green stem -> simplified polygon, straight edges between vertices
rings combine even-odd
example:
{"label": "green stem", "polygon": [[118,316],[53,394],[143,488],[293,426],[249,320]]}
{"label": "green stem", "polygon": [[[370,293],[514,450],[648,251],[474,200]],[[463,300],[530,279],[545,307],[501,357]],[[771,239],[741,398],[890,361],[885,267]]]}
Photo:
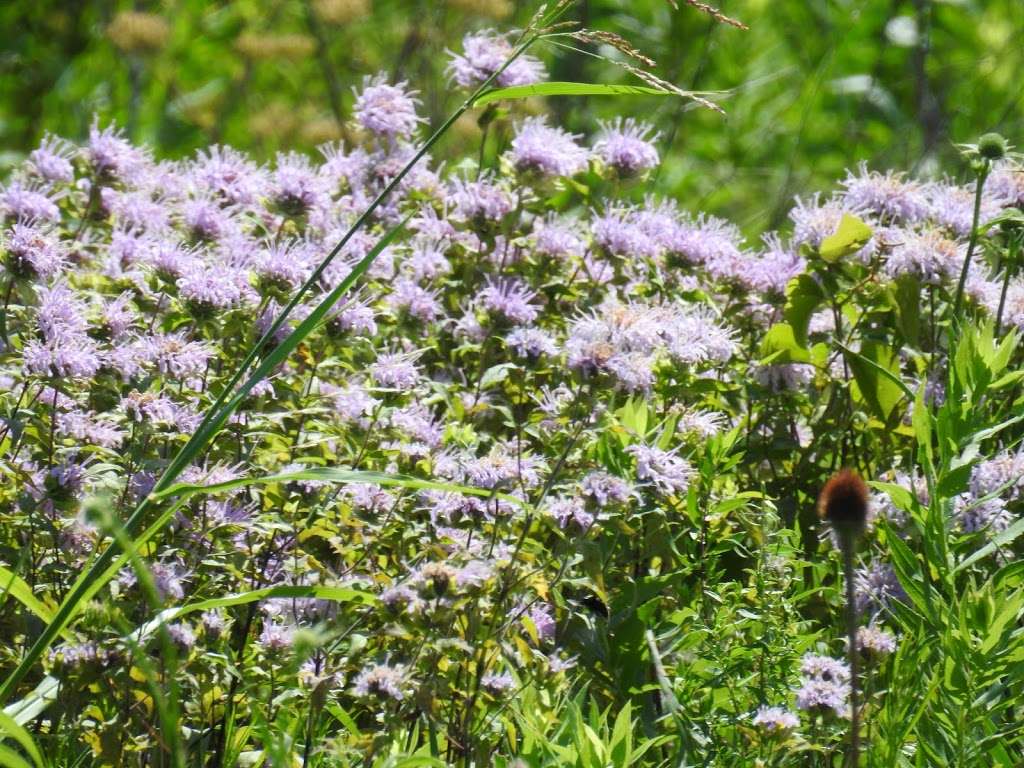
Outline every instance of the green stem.
{"label": "green stem", "polygon": [[959,315],[962,301],[962,297],[971,261],[977,242],[978,228],[984,184],[988,175],[990,167],[989,161],[984,160],[978,175],[976,186],[972,223],[967,252],[959,280],[954,306],[953,319],[955,320]]}

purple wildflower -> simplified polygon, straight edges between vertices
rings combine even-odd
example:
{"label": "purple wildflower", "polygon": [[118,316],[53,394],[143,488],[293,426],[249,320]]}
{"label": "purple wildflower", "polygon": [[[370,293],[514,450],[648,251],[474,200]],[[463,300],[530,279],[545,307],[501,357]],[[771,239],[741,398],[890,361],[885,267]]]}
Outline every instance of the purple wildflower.
{"label": "purple wildflower", "polygon": [[798,727],[800,722],[798,716],[789,710],[782,707],[761,706],[752,718],[752,723],[771,734],[781,734],[792,730]]}
{"label": "purple wildflower", "polygon": [[594,147],[594,152],[608,169],[621,178],[633,178],[657,166],[660,161],[659,154],[653,142],[658,138],[651,125],[640,123],[631,118],[618,117],[613,122],[601,122],[602,130]]}
{"label": "purple wildflower", "polygon": [[[510,57],[513,51],[513,47],[507,36],[491,31],[483,31],[466,35],[463,39],[463,54],[453,54],[448,66],[449,73],[458,85],[467,88],[475,88],[500,69]],[[528,85],[542,81],[546,75],[542,62],[528,54],[522,54],[496,77],[495,85],[502,87]]]}
{"label": "purple wildflower", "polygon": [[694,471],[689,462],[669,451],[665,451],[657,447],[640,444],[635,444],[626,449],[636,459],[636,474],[638,479],[647,482],[660,492],[666,494],[681,495],[685,493],[693,476]]}
{"label": "purple wildflower", "polygon": [[857,175],[848,171],[847,178],[841,183],[845,190],[843,197],[846,205],[855,210],[867,210],[886,220],[901,223],[913,223],[925,219],[929,213],[929,205],[925,191],[919,183],[906,180],[902,174],[890,171],[885,174],[868,171],[865,162],[859,166]]}
{"label": "purple wildflower", "polygon": [[581,172],[587,167],[588,157],[586,150],[575,142],[578,137],[559,128],[548,126],[546,116],[530,117],[522,123],[512,141],[510,154],[513,164],[518,171],[526,173],[535,173],[543,177],[571,176]]}
{"label": "purple wildflower", "polygon": [[75,149],[67,140],[46,133],[39,147],[29,154],[28,164],[34,174],[47,182],[54,183],[68,183],[74,179],[74,168],[71,162],[75,155]]}
{"label": "purple wildflower", "polygon": [[356,119],[363,128],[372,133],[390,140],[398,138],[406,138],[412,135],[422,120],[416,113],[417,100],[404,81],[393,85],[389,84],[385,75],[381,73],[374,77],[364,79],[362,90],[358,92],[353,110]]}
{"label": "purple wildflower", "polygon": [[538,314],[538,308],[529,302],[537,295],[518,280],[502,279],[497,281],[489,280],[487,285],[480,291],[479,298],[480,305],[490,313],[497,315],[514,324],[523,325],[533,322]]}
{"label": "purple wildflower", "polygon": [[356,678],[354,685],[354,693],[359,696],[402,701],[407,697],[406,689],[408,685],[408,674],[406,665],[395,665],[373,664],[361,671]]}

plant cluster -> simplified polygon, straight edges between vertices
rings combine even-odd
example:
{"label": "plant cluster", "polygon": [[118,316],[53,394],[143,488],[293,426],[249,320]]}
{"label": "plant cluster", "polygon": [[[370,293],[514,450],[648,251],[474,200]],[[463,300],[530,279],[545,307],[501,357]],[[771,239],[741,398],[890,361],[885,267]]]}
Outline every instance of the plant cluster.
{"label": "plant cluster", "polygon": [[[656,131],[631,117],[603,123],[591,139],[562,130],[549,116],[514,114],[494,131],[491,154],[468,147],[464,160],[442,168],[416,153],[424,119],[411,86],[376,75],[358,86],[351,114],[357,143],[323,145],[319,157],[283,152],[267,165],[221,145],[169,162],[97,122],[81,147],[49,135],[0,189],[3,306],[0,316],[0,575],[4,733],[30,760],[102,765],[840,765],[849,738],[851,673],[845,659],[841,561],[813,512],[818,488],[840,466],[856,466],[875,491],[855,570],[863,750],[877,765],[1008,765],[1021,758],[1024,595],[1017,537],[1024,531],[1018,330],[1024,326],[1024,277],[1020,273],[1024,182],[1015,157],[989,140],[967,149],[978,177],[974,185],[852,169],[833,194],[797,198],[787,230],[750,245],[733,224],[646,193],[644,182],[661,161]],[[448,67],[459,87],[540,83],[545,66],[501,33],[471,34]],[[204,413],[235,393],[237,364],[257,344],[270,370],[169,488],[157,481],[206,423]],[[67,625],[28,676],[16,670],[71,594]],[[111,543],[124,553],[86,586],[81,580]],[[272,348],[298,327],[301,341],[286,360]],[[280,311],[310,279],[314,286],[279,327]],[[142,502],[153,508],[138,531],[125,522]],[[367,207],[398,178],[397,188],[366,218]],[[10,764],[23,753],[0,743]]]}

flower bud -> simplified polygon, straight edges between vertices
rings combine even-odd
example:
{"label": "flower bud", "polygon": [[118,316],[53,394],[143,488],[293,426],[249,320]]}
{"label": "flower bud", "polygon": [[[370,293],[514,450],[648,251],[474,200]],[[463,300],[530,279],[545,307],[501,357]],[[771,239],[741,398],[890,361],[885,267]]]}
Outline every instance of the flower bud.
{"label": "flower bud", "polygon": [[1008,146],[1004,137],[997,133],[986,133],[979,138],[978,145],[978,152],[981,157],[991,161],[1003,158],[1008,153]]}

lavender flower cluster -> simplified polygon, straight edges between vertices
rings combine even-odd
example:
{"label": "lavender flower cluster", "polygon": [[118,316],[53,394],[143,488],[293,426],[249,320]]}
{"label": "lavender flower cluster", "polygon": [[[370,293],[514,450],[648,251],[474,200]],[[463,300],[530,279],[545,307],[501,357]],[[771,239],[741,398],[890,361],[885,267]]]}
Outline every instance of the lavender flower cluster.
{"label": "lavender flower cluster", "polygon": [[[266,669],[342,701],[368,729],[402,729],[409,713],[425,712],[465,729],[519,688],[564,693],[583,643],[577,607],[560,587],[587,581],[597,551],[615,573],[641,573],[622,537],[652,545],[703,518],[702,508],[747,487],[702,468],[707,445],[744,424],[744,409],[758,397],[806,397],[850,377],[842,364],[758,363],[746,352],[781,314],[786,287],[849,212],[872,224],[873,237],[853,258],[877,266],[881,282],[915,277],[926,290],[949,285],[963,261],[972,189],[858,169],[832,197],[797,200],[789,238],[774,233],[750,248],[735,225],[654,197],[638,198],[634,184],[660,163],[655,129],[629,118],[605,123],[590,142],[534,115],[506,121],[507,150],[490,168],[444,172],[425,156],[324,270],[272,344],[282,339],[400,221],[401,233],[291,357],[254,389],[205,454],[179,478],[203,486],[324,466],[421,478],[418,487],[304,477],[206,494],[186,503],[148,547],[146,578],[127,566],[100,594],[110,609],[88,611],[48,657],[47,669],[82,687],[100,674],[129,681],[132,641],[120,630],[152,619],[148,598],[170,605],[277,586],[308,588],[309,597],[265,599],[251,610],[213,610],[175,621],[167,631],[181,658],[185,691],[234,707],[228,691],[260,685]],[[283,152],[264,165],[228,147],[213,146],[181,161],[162,160],[96,121],[82,146],[49,135],[0,188],[3,311],[0,327],[0,518],[3,567],[21,570],[38,599],[56,604],[79,572],[188,439],[243,357],[370,203],[412,158],[423,121],[415,91],[378,74],[357,88],[352,115],[359,142],[323,146],[319,158]],[[1006,454],[979,465],[956,513],[963,531],[1002,530],[1021,491],[1017,457]],[[806,657],[797,708],[846,716],[850,681],[847,667],[829,657]],[[455,84],[472,88],[497,71],[512,48],[509,37],[487,32],[468,36],[449,66]],[[861,573],[862,608],[874,616],[899,595],[899,583],[877,562]],[[987,217],[1024,199],[1020,176],[1000,167],[982,200]],[[999,283],[980,261],[969,276],[969,296],[996,313]],[[502,86],[542,80],[542,62],[524,55],[497,77]],[[752,722],[778,735],[799,725],[795,713],[762,707]],[[1013,281],[1005,298],[1007,322],[1024,328],[1024,285]],[[874,624],[861,636],[864,654],[889,654],[895,642]],[[837,320],[819,312],[808,325],[813,341],[836,340]],[[130,708],[103,727],[144,735],[144,717]],[[679,552],[664,547],[643,568],[683,568]],[[66,715],[83,728],[98,728],[92,715],[69,697]],[[806,409],[787,411],[795,441],[810,430]],[[333,587],[363,596],[355,607],[328,598]],[[0,609],[3,623],[25,620],[10,599]],[[714,523],[726,535],[738,524],[722,514]],[[200,731],[207,712],[186,710]],[[326,627],[332,642],[310,640]]]}

